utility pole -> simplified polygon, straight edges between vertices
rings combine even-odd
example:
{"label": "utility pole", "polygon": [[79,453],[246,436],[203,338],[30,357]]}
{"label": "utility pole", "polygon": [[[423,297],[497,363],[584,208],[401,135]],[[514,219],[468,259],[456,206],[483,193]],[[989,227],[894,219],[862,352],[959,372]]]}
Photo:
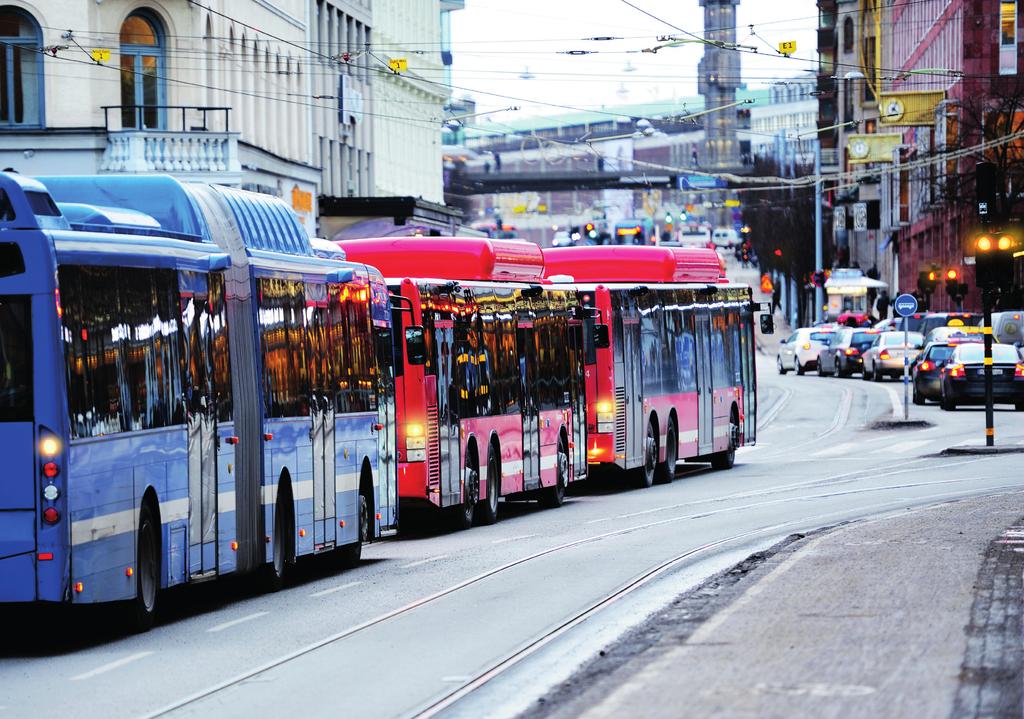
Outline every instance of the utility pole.
{"label": "utility pole", "polygon": [[[815,272],[823,269],[823,248],[822,207],[823,184],[821,177],[821,152],[820,139],[815,136],[814,143],[815,207]],[[823,319],[824,291],[822,286],[816,283],[814,293],[815,309],[813,315],[818,322]]]}

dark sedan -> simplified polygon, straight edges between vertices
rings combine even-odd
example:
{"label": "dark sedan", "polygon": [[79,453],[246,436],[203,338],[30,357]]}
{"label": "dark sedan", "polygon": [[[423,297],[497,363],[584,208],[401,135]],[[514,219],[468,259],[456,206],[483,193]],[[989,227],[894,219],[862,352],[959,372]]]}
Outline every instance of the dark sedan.
{"label": "dark sedan", "polygon": [[863,365],[862,353],[871,345],[875,337],[880,333],[876,330],[853,328],[846,328],[838,331],[829,345],[822,348],[818,355],[818,374],[823,375],[830,374],[835,377],[847,377],[854,373],[862,371]]}
{"label": "dark sedan", "polygon": [[[954,410],[959,405],[983,403],[985,394],[984,371],[984,347],[979,343],[958,345],[941,370],[941,405],[943,410]],[[995,344],[992,349],[993,396],[995,403],[1014,404],[1017,411],[1024,411],[1024,364],[1017,349],[1013,345]]]}
{"label": "dark sedan", "polygon": [[958,345],[963,344],[981,342],[981,335],[976,337],[966,336],[959,338],[953,338],[946,341],[936,341],[928,343],[923,351],[915,360],[911,368],[913,387],[913,402],[917,405],[924,405],[928,400],[937,401],[941,400],[942,369]]}

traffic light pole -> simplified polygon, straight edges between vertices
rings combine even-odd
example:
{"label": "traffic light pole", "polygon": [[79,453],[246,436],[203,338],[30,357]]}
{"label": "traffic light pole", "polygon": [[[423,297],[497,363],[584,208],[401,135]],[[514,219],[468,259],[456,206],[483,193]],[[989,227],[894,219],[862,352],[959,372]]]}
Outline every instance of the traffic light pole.
{"label": "traffic light pole", "polygon": [[984,382],[985,420],[985,430],[986,446],[994,446],[993,366],[992,353],[992,310],[995,288],[987,287],[982,292],[983,306]]}
{"label": "traffic light pole", "polygon": [[[823,262],[822,213],[823,191],[821,175],[821,147],[819,139],[815,139],[814,144],[815,205],[815,262],[814,266],[816,271],[823,269]],[[815,308],[813,316],[817,322],[823,319],[823,310],[824,298],[822,286],[816,285],[814,290]]]}

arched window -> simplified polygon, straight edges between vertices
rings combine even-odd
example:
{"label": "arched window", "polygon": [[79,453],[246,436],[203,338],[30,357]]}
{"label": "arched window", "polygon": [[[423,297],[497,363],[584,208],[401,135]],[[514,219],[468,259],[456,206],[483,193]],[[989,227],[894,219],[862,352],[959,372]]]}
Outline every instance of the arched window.
{"label": "arched window", "polygon": [[128,128],[159,128],[163,126],[164,113],[160,106],[165,104],[163,41],[162,27],[156,17],[147,11],[142,10],[131,13],[122,24],[120,33],[122,126]]}
{"label": "arched window", "polygon": [[38,25],[33,18],[22,10],[9,6],[1,6],[0,11],[0,88],[0,127],[43,126],[42,102],[43,98],[43,69],[39,49],[42,45],[42,36]]}
{"label": "arched window", "polygon": [[843,24],[843,51],[846,53],[852,52],[854,48],[854,24],[851,17],[846,17]]}

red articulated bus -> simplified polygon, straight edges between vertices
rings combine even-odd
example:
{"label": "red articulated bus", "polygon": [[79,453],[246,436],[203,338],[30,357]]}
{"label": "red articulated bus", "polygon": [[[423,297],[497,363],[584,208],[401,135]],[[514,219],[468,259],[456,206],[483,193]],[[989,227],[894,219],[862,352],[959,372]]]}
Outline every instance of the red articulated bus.
{"label": "red articulated bus", "polygon": [[587,462],[629,470],[637,486],[672,480],[677,460],[709,461],[716,468],[731,468],[737,447],[754,442],[756,415],[753,315],[750,287],[728,282],[718,253],[711,249],[626,246],[618,247],[593,246],[544,250],[545,275],[558,287],[575,289],[583,306],[599,319],[585,319],[585,324],[600,322],[610,327],[610,340],[588,349],[586,387],[588,401]]}
{"label": "red articulated bus", "polygon": [[492,239],[431,237],[367,239],[338,242],[350,260],[381,269],[394,296],[396,401],[401,513],[444,510],[460,528],[495,522],[499,499],[537,499],[550,506],[560,506],[568,483],[586,476],[583,311],[574,287],[556,287],[543,278],[543,254],[533,243]]}

